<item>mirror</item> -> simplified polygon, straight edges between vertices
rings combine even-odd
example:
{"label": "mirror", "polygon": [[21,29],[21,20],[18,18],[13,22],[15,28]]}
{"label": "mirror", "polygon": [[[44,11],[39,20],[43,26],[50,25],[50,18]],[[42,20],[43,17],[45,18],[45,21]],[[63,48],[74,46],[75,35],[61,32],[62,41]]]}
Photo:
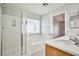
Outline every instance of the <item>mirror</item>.
{"label": "mirror", "polygon": [[69,23],[70,28],[79,28],[79,15],[73,15],[75,16],[70,16]]}

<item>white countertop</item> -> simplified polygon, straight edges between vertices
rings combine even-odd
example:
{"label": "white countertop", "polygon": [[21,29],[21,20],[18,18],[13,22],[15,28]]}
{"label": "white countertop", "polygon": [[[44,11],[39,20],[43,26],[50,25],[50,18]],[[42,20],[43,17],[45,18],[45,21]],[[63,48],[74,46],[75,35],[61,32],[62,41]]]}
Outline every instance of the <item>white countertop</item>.
{"label": "white countertop", "polygon": [[[76,56],[79,56],[79,46],[74,46],[76,45],[72,46],[74,45],[68,45],[56,42],[56,41],[60,39],[51,39],[53,40],[48,40],[44,42],[44,43],[56,48],[60,49],[61,50],[69,53]],[[65,40],[64,38],[63,40]]]}

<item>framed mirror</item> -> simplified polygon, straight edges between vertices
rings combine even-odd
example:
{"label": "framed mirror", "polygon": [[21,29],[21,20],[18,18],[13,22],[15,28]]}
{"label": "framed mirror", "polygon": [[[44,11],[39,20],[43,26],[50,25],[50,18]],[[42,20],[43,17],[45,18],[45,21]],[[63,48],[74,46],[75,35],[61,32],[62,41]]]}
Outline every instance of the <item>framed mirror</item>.
{"label": "framed mirror", "polygon": [[69,23],[69,27],[72,28],[79,28],[79,15],[73,15],[75,16],[70,16]]}

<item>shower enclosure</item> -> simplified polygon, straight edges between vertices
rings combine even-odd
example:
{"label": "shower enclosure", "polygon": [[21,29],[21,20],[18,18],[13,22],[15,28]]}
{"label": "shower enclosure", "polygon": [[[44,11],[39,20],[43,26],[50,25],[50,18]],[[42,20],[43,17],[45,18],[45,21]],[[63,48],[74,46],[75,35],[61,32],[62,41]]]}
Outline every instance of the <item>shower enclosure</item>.
{"label": "shower enclosure", "polygon": [[[40,16],[38,16],[38,15],[27,12],[22,11],[18,9],[13,8],[4,6],[1,6],[0,9],[0,37],[1,35],[0,40],[0,55],[5,56],[19,56],[23,55],[27,56],[36,55],[40,55],[36,53],[40,52],[43,48],[43,44],[42,37],[40,30]],[[42,54],[41,52],[40,56]]]}

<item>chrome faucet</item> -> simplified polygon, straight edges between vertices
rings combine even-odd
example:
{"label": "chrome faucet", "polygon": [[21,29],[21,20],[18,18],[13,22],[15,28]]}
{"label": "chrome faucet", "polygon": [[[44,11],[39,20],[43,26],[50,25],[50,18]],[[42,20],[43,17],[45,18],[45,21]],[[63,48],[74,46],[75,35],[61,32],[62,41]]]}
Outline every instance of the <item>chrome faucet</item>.
{"label": "chrome faucet", "polygon": [[69,39],[75,43],[75,45],[79,45],[79,41],[77,37],[73,36],[69,36],[71,37]]}

